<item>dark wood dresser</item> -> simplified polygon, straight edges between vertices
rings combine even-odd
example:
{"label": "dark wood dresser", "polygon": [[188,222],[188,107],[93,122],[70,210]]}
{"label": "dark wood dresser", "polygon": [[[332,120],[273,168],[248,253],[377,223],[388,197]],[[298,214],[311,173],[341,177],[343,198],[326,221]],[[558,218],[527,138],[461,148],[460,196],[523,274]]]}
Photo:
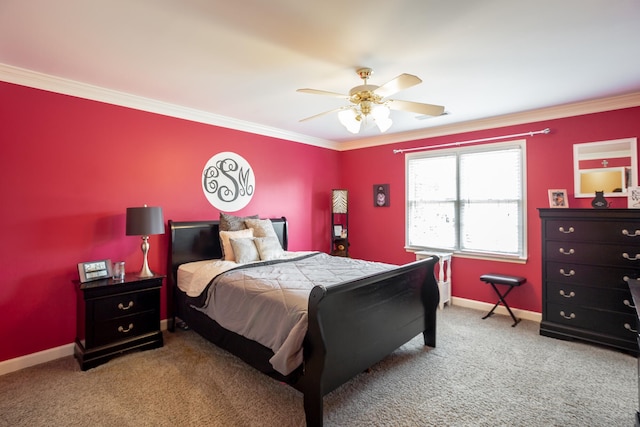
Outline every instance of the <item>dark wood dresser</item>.
{"label": "dark wood dresser", "polygon": [[116,281],[109,279],[99,280],[80,284],[76,282],[77,298],[77,334],[74,353],[82,370],[93,368],[126,351],[163,347],[163,338],[160,326],[160,292],[164,276],[156,276],[141,278],[136,275],[126,275],[124,280]]}
{"label": "dark wood dresser", "polygon": [[542,291],[543,302],[540,335],[564,339],[579,339],[625,351],[638,356],[637,328],[638,320],[629,287],[630,282],[637,283],[640,279],[640,210],[626,209],[539,209],[542,222]]}
{"label": "dark wood dresser", "polygon": [[[629,284],[633,299],[637,316],[640,321],[640,282],[636,281]],[[638,372],[637,370],[638,378],[638,385],[639,387],[638,398],[639,404],[640,402],[640,359],[638,359]],[[635,417],[635,426],[640,427],[640,411],[637,409]],[[639,348],[640,346],[640,333],[637,337],[638,343]],[[640,405],[638,407],[640,410]]]}

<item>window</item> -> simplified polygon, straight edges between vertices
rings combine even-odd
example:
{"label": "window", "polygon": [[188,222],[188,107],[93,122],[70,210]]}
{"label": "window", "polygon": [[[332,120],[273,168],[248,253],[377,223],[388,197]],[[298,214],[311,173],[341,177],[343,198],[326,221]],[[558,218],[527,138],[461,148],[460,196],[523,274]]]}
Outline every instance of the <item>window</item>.
{"label": "window", "polygon": [[462,253],[509,258],[525,258],[525,163],[524,158],[525,140],[515,142],[406,154],[407,211],[406,232],[407,247],[413,249],[437,249]]}

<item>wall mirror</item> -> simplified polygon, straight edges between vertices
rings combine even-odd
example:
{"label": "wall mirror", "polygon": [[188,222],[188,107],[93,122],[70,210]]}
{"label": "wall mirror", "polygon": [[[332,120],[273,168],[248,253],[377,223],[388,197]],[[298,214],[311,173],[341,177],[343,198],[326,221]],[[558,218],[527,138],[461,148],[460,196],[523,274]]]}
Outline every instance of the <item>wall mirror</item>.
{"label": "wall mirror", "polygon": [[578,144],[574,144],[574,197],[594,197],[596,191],[604,191],[604,197],[627,197],[627,187],[638,186],[637,149],[637,138],[626,138],[622,139]]}

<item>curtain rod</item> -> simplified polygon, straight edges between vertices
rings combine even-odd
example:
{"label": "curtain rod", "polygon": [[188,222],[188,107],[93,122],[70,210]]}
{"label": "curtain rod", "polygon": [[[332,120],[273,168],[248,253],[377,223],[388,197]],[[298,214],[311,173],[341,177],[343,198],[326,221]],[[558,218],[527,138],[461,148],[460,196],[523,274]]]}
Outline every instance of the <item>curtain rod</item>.
{"label": "curtain rod", "polygon": [[516,134],[472,140],[442,144],[430,146],[426,146],[406,149],[394,149],[393,152],[395,154],[416,151],[424,151],[432,149],[453,146],[459,146],[461,145],[479,142],[483,142],[509,138],[525,136],[533,136],[539,134],[549,134],[551,129],[547,128],[542,130]]}

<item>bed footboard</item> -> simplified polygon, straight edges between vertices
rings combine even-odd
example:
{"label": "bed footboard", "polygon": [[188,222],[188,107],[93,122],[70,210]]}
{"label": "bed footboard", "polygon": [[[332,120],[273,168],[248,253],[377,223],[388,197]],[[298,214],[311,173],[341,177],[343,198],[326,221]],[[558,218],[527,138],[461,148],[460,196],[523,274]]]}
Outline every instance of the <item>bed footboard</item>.
{"label": "bed footboard", "polygon": [[436,312],[439,300],[439,292],[433,266],[439,261],[436,256],[408,264],[398,269],[327,288],[317,286],[312,290],[309,300],[309,322],[305,345],[304,375],[298,388],[304,393],[304,405],[308,426],[322,425],[322,397],[339,386],[379,361],[422,332],[426,346],[436,347]]}

